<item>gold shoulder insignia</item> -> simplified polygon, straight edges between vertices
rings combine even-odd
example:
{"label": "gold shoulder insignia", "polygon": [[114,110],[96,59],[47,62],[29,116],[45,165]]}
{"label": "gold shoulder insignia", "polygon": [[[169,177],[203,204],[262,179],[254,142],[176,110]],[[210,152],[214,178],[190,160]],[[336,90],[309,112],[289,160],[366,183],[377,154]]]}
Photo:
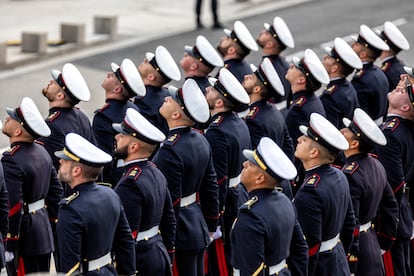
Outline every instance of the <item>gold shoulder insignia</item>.
{"label": "gold shoulder insignia", "polygon": [[60,111],[56,111],[54,112],[47,117],[46,121],[48,121],[52,122],[59,117],[60,113],[61,115]]}
{"label": "gold shoulder insignia", "polygon": [[393,118],[393,119],[385,123],[383,128],[386,129],[390,129],[392,132],[396,130],[400,124],[400,120],[397,118]]}
{"label": "gold shoulder insignia", "polygon": [[352,164],[345,164],[344,169],[343,167],[343,172],[351,175],[356,171],[357,171],[359,167],[359,163],[355,162],[350,163]]}
{"label": "gold shoulder insignia", "polygon": [[355,76],[359,78],[361,78],[364,74],[365,72],[362,68],[361,70],[357,70]]}
{"label": "gold shoulder insignia", "polygon": [[296,100],[294,104],[301,107],[306,101],[306,97],[302,96],[297,99]]}
{"label": "gold shoulder insignia", "polygon": [[111,188],[112,188],[112,184],[107,182],[96,182],[96,184],[104,186]]}
{"label": "gold shoulder insignia", "polygon": [[258,197],[256,196],[253,197],[243,204],[248,208],[246,209],[251,209],[252,206],[258,201]]}
{"label": "gold shoulder insignia", "polygon": [[317,174],[313,174],[313,175],[304,180],[304,185],[307,185],[312,186],[316,188],[320,180],[320,176]]}
{"label": "gold shoulder insignia", "polygon": [[326,90],[329,94],[332,94],[337,90],[338,86],[334,84],[332,85],[327,87]]}
{"label": "gold shoulder insignia", "polygon": [[251,108],[248,113],[246,117],[247,118],[249,118],[254,119],[257,114],[259,110],[260,109],[256,106],[255,106]]}
{"label": "gold shoulder insignia", "polygon": [[79,197],[79,193],[80,195],[79,191],[76,191],[76,192],[69,196],[63,199],[60,203],[62,205],[68,205],[74,200],[78,197]]}
{"label": "gold shoulder insignia", "polygon": [[126,177],[134,180],[137,180],[141,174],[142,173],[142,169],[139,166],[135,166],[135,167],[130,168],[126,175],[128,176]]}
{"label": "gold shoulder insignia", "polygon": [[221,124],[224,118],[223,116],[219,115],[212,123],[212,124],[219,125]]}
{"label": "gold shoulder insignia", "polygon": [[388,62],[383,63],[380,69],[384,72],[387,72],[391,67],[391,62],[387,61]]}
{"label": "gold shoulder insignia", "polygon": [[6,155],[12,156],[19,150],[21,146],[20,145],[16,145],[6,150],[3,154]]}

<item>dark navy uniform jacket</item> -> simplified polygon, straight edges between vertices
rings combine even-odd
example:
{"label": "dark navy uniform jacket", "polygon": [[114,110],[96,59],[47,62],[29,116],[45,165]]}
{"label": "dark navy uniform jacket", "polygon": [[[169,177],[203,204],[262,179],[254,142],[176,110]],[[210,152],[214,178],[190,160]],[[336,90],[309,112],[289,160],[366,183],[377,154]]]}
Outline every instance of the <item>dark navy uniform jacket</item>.
{"label": "dark navy uniform jacket", "polygon": [[345,78],[338,78],[330,81],[329,85],[324,89],[322,94],[320,97],[326,113],[326,117],[336,128],[340,129],[344,128],[342,120],[344,118],[353,118],[353,113],[355,108],[359,107],[359,104],[356,92],[352,84]]}
{"label": "dark navy uniform jacket", "polygon": [[265,56],[262,58],[269,58],[273,65],[283,85],[285,93],[285,96],[280,96],[278,93],[274,98],[274,102],[277,103],[287,100],[288,96],[291,96],[291,88],[290,83],[285,77],[288,70],[290,66],[288,62],[287,62],[285,58],[279,55],[271,55],[269,56]]}
{"label": "dark navy uniform jacket", "polygon": [[[105,186],[99,185],[94,182],[89,182],[78,185],[72,189],[73,194],[60,202],[59,215],[57,226],[58,247],[60,262],[60,270],[65,273],[78,271],[83,268],[83,275],[131,275],[135,274],[135,249],[131,231],[120,199],[113,189]],[[111,251],[115,253],[117,263],[116,272],[113,265],[109,265],[102,267],[98,270],[87,272],[87,262],[104,256]]]}
{"label": "dark navy uniform jacket", "polygon": [[308,126],[309,124],[310,114],[315,112],[320,114],[326,116],[324,108],[320,99],[311,91],[300,91],[293,94],[293,100],[288,112],[286,116],[286,126],[287,124],[289,134],[292,139],[295,148],[297,144],[297,140],[302,134],[299,129],[299,126],[302,125]]}
{"label": "dark navy uniform jacket", "polygon": [[351,82],[357,92],[359,103],[361,108],[368,113],[373,120],[375,120],[384,116],[385,116],[387,108],[387,94],[389,91],[389,84],[387,78],[383,72],[375,65],[371,61],[371,63],[363,63],[363,69],[357,70]]}
{"label": "dark navy uniform jacket", "polygon": [[132,161],[124,167],[124,174],[116,186],[115,191],[120,197],[123,204],[128,221],[131,228],[133,237],[136,238],[139,232],[143,232],[155,227],[159,226],[161,234],[146,240],[138,241],[136,244],[137,271],[143,275],[171,275],[170,269],[171,263],[168,252],[173,253],[174,249],[176,223],[170,195],[168,190],[166,178],[154,164],[146,159]]}
{"label": "dark navy uniform jacket", "polygon": [[[240,176],[242,168],[242,163],[246,160],[243,154],[243,149],[251,149],[251,144],[249,130],[245,122],[231,111],[216,113],[211,119],[212,121],[207,130],[205,135],[212,149],[213,157],[213,162],[217,175],[217,181],[219,186],[220,204],[220,213],[224,210],[225,204],[226,216],[230,219],[227,229],[229,231],[234,219],[236,218],[238,209],[237,202],[237,191],[234,189],[229,189],[229,185],[230,179]],[[228,199],[228,193],[232,195]]]}
{"label": "dark navy uniform jacket", "polygon": [[[297,221],[295,209],[289,199],[283,194],[274,189],[258,189],[249,193],[250,199],[240,207],[237,219],[234,224],[231,232],[232,264],[235,268],[240,270],[240,275],[268,275],[268,267],[275,265],[288,258],[289,256],[294,257],[301,262],[300,266],[292,266],[295,270],[295,275],[307,275],[307,263],[308,259],[307,254],[308,248],[304,239],[303,234]],[[291,275],[290,266],[280,271],[278,275]],[[299,231],[299,240],[293,239],[295,236],[295,231]]]}
{"label": "dark navy uniform jacket", "polygon": [[37,140],[41,142],[52,157],[54,167],[58,172],[59,166],[59,159],[54,155],[55,151],[61,151],[64,147],[65,138],[66,134],[71,132],[79,134],[89,141],[96,145],[96,141],[92,130],[90,122],[86,114],[81,111],[77,108],[68,108],[54,107],[49,110],[49,117],[45,120],[51,131],[51,135],[48,137],[41,137]]}
{"label": "dark navy uniform jacket", "polygon": [[283,115],[273,104],[269,103],[265,100],[261,100],[253,103],[250,106],[250,110],[245,119],[247,125],[249,129],[252,144],[252,148],[256,148],[259,142],[262,137],[270,137],[276,144],[280,146],[288,157],[293,161],[294,155],[293,157],[294,152],[293,143],[288,131]]}
{"label": "dark navy uniform jacket", "polygon": [[[28,256],[46,254],[50,253],[55,250],[51,226],[49,222],[49,218],[56,222],[58,208],[58,204],[62,197],[63,191],[61,184],[57,179],[56,171],[53,166],[51,158],[43,146],[36,143],[18,142],[12,144],[10,149],[3,154],[2,161],[4,169],[4,175],[9,195],[9,231],[7,235],[6,251],[18,251],[19,256]],[[28,213],[28,204],[44,199],[47,206],[33,213]]]}
{"label": "dark navy uniform jacket", "polygon": [[[226,68],[238,79],[240,83],[242,83],[245,75],[248,75],[253,73],[251,69],[249,64],[243,59],[232,59],[228,60],[224,60],[224,68]],[[218,78],[218,73],[217,76]]]}
{"label": "dark navy uniform jacket", "polygon": [[[119,123],[123,122],[127,108],[132,108],[138,110],[136,106],[132,102],[107,99],[105,104],[102,108],[95,111],[95,115],[93,119],[92,127],[95,138],[96,138],[97,146],[104,151],[112,156],[114,155],[114,151],[116,144],[115,137],[118,133],[113,129],[112,124],[115,123]],[[117,159],[113,159],[111,163],[106,164],[104,167],[102,180],[111,184],[115,185],[119,179],[118,176],[112,177],[117,174],[113,172],[116,170]]]}
{"label": "dark navy uniform jacket", "polygon": [[381,68],[380,68],[385,74],[389,83],[389,86],[388,91],[392,91],[398,84],[400,80],[400,75],[402,74],[406,74],[405,70],[404,69],[404,65],[403,61],[402,61],[395,56],[383,61]]}
{"label": "dark navy uniform jacket", "polygon": [[[218,186],[212,160],[212,156],[210,146],[204,136],[190,127],[178,127],[170,130],[168,137],[152,160],[166,177],[177,220],[176,243],[176,249],[183,250],[199,250],[207,247],[209,243],[209,232],[213,232],[216,230],[218,218]],[[199,196],[199,202],[194,203],[180,208],[180,204],[181,198],[189,196],[197,192]]]}
{"label": "dark navy uniform jacket", "polygon": [[412,231],[412,211],[405,195],[405,186],[410,187],[410,196],[413,195],[414,175],[414,122],[397,116],[388,115],[386,120],[382,127],[383,132],[387,140],[387,144],[384,146],[378,146],[376,147],[378,158],[383,165],[387,173],[388,180],[392,188],[400,209],[400,219],[398,227],[397,237],[403,238],[407,238],[411,237]]}
{"label": "dark navy uniform jacket", "polygon": [[9,212],[8,203],[8,194],[4,177],[3,167],[0,162],[0,234],[0,266],[1,268],[5,266],[5,250],[3,240],[5,240],[6,236],[8,232],[8,216]]}
{"label": "dark navy uniform jacket", "polygon": [[138,107],[140,114],[144,116],[148,120],[155,126],[159,129],[166,135],[168,134],[168,125],[165,119],[160,115],[159,110],[160,107],[164,101],[165,97],[169,96],[169,93],[167,89],[163,87],[158,87],[146,85],[146,94],[144,97],[140,97],[136,96],[134,99],[134,104]]}
{"label": "dark navy uniform jacket", "polygon": [[[346,163],[342,170],[345,174],[349,182],[352,201],[356,219],[356,229],[353,243],[350,254],[358,259],[357,271],[351,261],[350,263],[351,271],[357,275],[384,275],[384,269],[380,249],[387,251],[391,248],[392,244],[396,237],[398,218],[398,206],[392,190],[387,180],[387,176],[384,168],[378,160],[366,153],[360,153],[347,158]],[[368,231],[362,232],[358,231],[360,226],[370,222],[374,224],[378,215],[379,222],[375,230],[372,226]]]}
{"label": "dark navy uniform jacket", "polygon": [[[302,228],[309,247],[309,275],[315,275],[322,276],[327,275],[346,276],[350,275],[349,268],[346,257],[351,245],[355,224],[355,219],[348,182],[344,174],[339,170],[329,165],[323,165],[305,172],[305,181],[295,196],[294,203],[297,209],[298,217],[299,222]],[[339,233],[342,244],[338,243],[333,249],[325,252],[319,252],[321,242],[334,238]]]}

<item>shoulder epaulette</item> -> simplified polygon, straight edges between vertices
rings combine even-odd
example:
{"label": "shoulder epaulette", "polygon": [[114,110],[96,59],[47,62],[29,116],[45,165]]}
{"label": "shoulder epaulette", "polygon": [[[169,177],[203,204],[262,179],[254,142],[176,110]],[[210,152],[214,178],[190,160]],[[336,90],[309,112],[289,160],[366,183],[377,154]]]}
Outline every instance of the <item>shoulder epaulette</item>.
{"label": "shoulder epaulette", "polygon": [[110,106],[110,102],[106,102],[98,111],[98,112],[102,112]]}
{"label": "shoulder epaulette", "polygon": [[211,125],[214,126],[218,126],[223,122],[224,118],[224,117],[220,115],[213,121],[212,121]]}
{"label": "shoulder epaulette", "polygon": [[318,184],[320,181],[320,176],[317,174],[313,174],[313,175],[304,180],[304,185],[308,186],[312,186],[316,188]]}
{"label": "shoulder epaulette", "polygon": [[257,196],[254,196],[243,204],[242,207],[244,207],[244,209],[246,209],[250,210],[253,205],[259,200]]}
{"label": "shoulder epaulette", "polygon": [[4,152],[3,155],[7,155],[12,156],[22,147],[19,145],[15,145]]}
{"label": "shoulder epaulette", "polygon": [[79,196],[79,191],[76,192],[69,196],[61,200],[60,205],[68,205]]}
{"label": "shoulder epaulette", "polygon": [[300,97],[294,101],[294,105],[298,106],[300,107],[304,105],[302,104],[305,104],[307,100],[306,97],[302,96]]}
{"label": "shoulder epaulette", "polygon": [[254,106],[254,107],[250,109],[246,117],[247,120],[247,118],[251,119],[254,119],[257,114],[259,110],[259,107],[258,106]]}
{"label": "shoulder epaulette", "polygon": [[111,188],[112,188],[112,184],[107,182],[96,182],[97,185],[105,186]]}
{"label": "shoulder epaulette", "polygon": [[47,117],[46,121],[52,122],[59,117],[61,113],[59,112],[61,111],[56,111],[54,112]]}
{"label": "shoulder epaulette", "polygon": [[391,63],[392,62],[388,61],[384,63],[383,63],[381,67],[380,68],[383,72],[387,72],[391,67]]}
{"label": "shoulder epaulette", "polygon": [[38,140],[34,140],[34,143],[44,146],[44,142]]}
{"label": "shoulder epaulette", "polygon": [[171,135],[165,140],[164,144],[174,145],[180,138],[180,135],[176,133]]}
{"label": "shoulder epaulette", "polygon": [[389,121],[384,123],[383,128],[384,130],[387,129],[391,130],[393,132],[397,129],[400,124],[400,122],[399,118],[393,118],[393,119]]}
{"label": "shoulder epaulette", "polygon": [[138,179],[142,172],[142,170],[139,166],[135,166],[131,168],[130,168],[126,174],[125,173],[126,177],[126,178],[136,180]]}
{"label": "shoulder epaulette", "polygon": [[326,87],[326,88],[325,90],[331,95],[335,93],[336,90],[337,92],[338,86],[334,84],[333,85]]}
{"label": "shoulder epaulette", "polygon": [[362,70],[357,70],[356,74],[355,75],[356,77],[361,78],[364,74],[365,73],[364,69],[360,69]]}
{"label": "shoulder epaulette", "polygon": [[230,66],[230,64],[226,63],[225,65],[224,63],[224,68],[227,68],[227,70]]}
{"label": "shoulder epaulette", "polygon": [[359,163],[354,161],[350,164],[345,164],[342,171],[345,173],[352,175],[355,171],[357,171],[359,167]]}

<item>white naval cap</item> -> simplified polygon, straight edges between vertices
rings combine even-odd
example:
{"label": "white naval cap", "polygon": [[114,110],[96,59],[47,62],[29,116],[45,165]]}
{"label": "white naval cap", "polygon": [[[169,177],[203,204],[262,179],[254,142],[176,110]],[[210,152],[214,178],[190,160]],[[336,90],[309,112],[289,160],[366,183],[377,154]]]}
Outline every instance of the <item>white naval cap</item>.
{"label": "white naval cap", "polygon": [[401,50],[409,50],[410,46],[408,41],[404,35],[392,22],[386,21],[384,24],[382,32],[379,32],[383,40],[387,43],[389,47],[397,51],[398,52]]}
{"label": "white naval cap", "polygon": [[207,122],[210,117],[210,113],[208,104],[206,99],[203,93],[197,83],[194,79],[189,78],[183,84],[182,88],[177,88],[173,86],[169,86],[168,89],[170,94],[174,99],[182,108],[184,112],[189,118],[195,122],[202,123]]}
{"label": "white naval cap", "polygon": [[70,63],[66,63],[63,67],[62,72],[58,70],[52,70],[51,74],[53,78],[76,105],[80,101],[84,101],[86,102],[90,100],[90,91],[83,77],[78,69],[74,65]]}
{"label": "white naval cap", "polygon": [[328,84],[330,80],[327,72],[322,63],[313,50],[309,49],[305,49],[304,58],[300,59],[297,57],[292,57],[292,61],[295,66],[304,73],[306,77],[313,81],[319,82],[321,84]]}
{"label": "white naval cap", "polygon": [[200,35],[198,36],[197,36],[195,45],[193,47],[186,45],[184,48],[187,53],[197,59],[204,64],[210,68],[219,67],[223,67],[224,63],[221,57],[216,50],[204,36]]}
{"label": "white naval cap", "polygon": [[346,139],[336,127],[324,117],[318,113],[312,113],[310,116],[309,127],[302,125],[298,127],[302,133],[326,148],[333,152],[337,152],[342,150],[346,150],[350,147]]}
{"label": "white naval cap", "polygon": [[347,118],[343,118],[343,122],[345,126],[351,130],[362,142],[368,145],[378,144],[382,146],[386,145],[387,141],[383,133],[377,125],[371,118],[367,113],[360,108],[355,108],[353,116],[352,121]]}
{"label": "white naval cap", "polygon": [[274,95],[277,95],[284,96],[285,94],[284,88],[280,78],[271,61],[267,57],[263,59],[258,69],[257,67],[252,64],[250,66],[252,70],[259,80],[263,83],[265,87],[272,91]]}
{"label": "white naval cap", "polygon": [[293,48],[295,47],[295,43],[292,35],[287,25],[283,19],[277,16],[275,18],[274,16],[273,24],[271,25],[267,23],[264,23],[264,27],[267,31],[271,33],[274,38],[278,40],[284,45],[289,48]]}
{"label": "white naval cap", "polygon": [[130,95],[131,97],[136,96],[144,97],[146,95],[146,91],[145,86],[138,70],[135,64],[129,59],[124,59],[120,66],[115,63],[111,63],[111,68],[115,75]]}
{"label": "white naval cap", "polygon": [[50,136],[51,132],[50,128],[46,123],[37,107],[31,98],[27,97],[22,99],[20,106],[14,109],[7,107],[6,111],[11,118],[17,121],[35,138],[42,137],[46,137]]}
{"label": "white naval cap", "polygon": [[62,151],[56,151],[55,156],[61,159],[75,161],[89,166],[96,167],[100,167],[107,163],[111,162],[112,158],[111,155],[108,154],[94,145],[83,137],[78,134],[74,133],[68,133],[65,137],[65,146]]}
{"label": "white naval cap", "polygon": [[[407,92],[411,103],[414,107],[414,91],[411,83],[410,88],[411,89],[407,89]],[[404,69],[407,74],[412,78],[414,78],[414,68],[412,67],[404,66]],[[407,78],[406,82],[410,82]],[[407,86],[406,88],[408,88]]]}
{"label": "white naval cap", "polygon": [[372,49],[378,52],[379,51],[389,50],[389,46],[370,28],[363,24],[360,27],[360,31],[358,35],[358,37],[352,36],[353,39],[365,47],[368,48]]}
{"label": "white naval cap", "polygon": [[297,174],[297,170],[292,162],[286,155],[278,145],[271,139],[267,137],[261,138],[257,147],[254,151],[246,149],[243,150],[243,154],[247,159],[261,168],[267,172],[273,177],[277,179],[285,179],[289,180],[295,178]]}
{"label": "white naval cap", "polygon": [[181,74],[179,69],[175,61],[169,51],[165,47],[160,45],[156,49],[155,54],[150,52],[146,52],[146,58],[149,62],[165,79],[179,81],[181,78]]}
{"label": "white naval cap", "polygon": [[234,27],[232,31],[227,29],[224,29],[224,33],[230,38],[232,39],[239,45],[246,50],[251,51],[258,51],[259,48],[255,40],[250,32],[245,25],[245,24],[240,21],[236,21],[234,24]]}
{"label": "white naval cap", "polygon": [[353,68],[358,69],[362,69],[363,65],[362,66],[362,62],[350,45],[341,38],[337,37],[338,38],[335,38],[333,47],[325,47],[325,52],[330,56],[336,59],[337,62],[341,63]]}
{"label": "white naval cap", "polygon": [[161,142],[165,140],[165,135],[156,127],[152,124],[143,116],[136,110],[132,108],[127,108],[126,114],[122,123],[113,123],[112,126],[117,132],[135,137],[138,139],[150,144],[156,144]]}
{"label": "white naval cap", "polygon": [[414,67],[404,66],[404,70],[410,77],[414,77]]}
{"label": "white naval cap", "polygon": [[240,106],[248,105],[250,101],[249,97],[246,91],[242,85],[232,73],[226,68],[223,68],[219,70],[219,75],[218,79],[213,78],[209,78],[210,85],[222,95],[226,98],[237,107]]}

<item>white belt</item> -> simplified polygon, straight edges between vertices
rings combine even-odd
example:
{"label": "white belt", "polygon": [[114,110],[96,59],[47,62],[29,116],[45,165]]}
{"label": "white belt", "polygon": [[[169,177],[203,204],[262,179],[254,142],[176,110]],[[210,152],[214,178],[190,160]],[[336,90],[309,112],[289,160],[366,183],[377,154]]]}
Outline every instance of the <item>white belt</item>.
{"label": "white belt", "polygon": [[335,237],[329,240],[321,242],[321,245],[319,251],[320,253],[323,252],[331,250],[337,245],[340,240],[339,237],[339,232]]}
{"label": "white belt", "polygon": [[147,240],[157,235],[159,230],[159,226],[157,225],[148,230],[140,232],[138,234],[136,238],[137,243],[138,242],[143,240]]}
{"label": "white belt", "polygon": [[181,198],[180,205],[180,207],[185,207],[195,202],[196,202],[196,193],[194,193],[186,197]]}
{"label": "white belt", "polygon": [[[284,259],[279,263],[275,265],[270,266],[269,269],[269,275],[277,274],[284,269],[287,268],[286,260]],[[233,276],[240,276],[240,270],[235,268],[233,268]]]}
{"label": "white belt", "polygon": [[28,213],[33,213],[45,207],[45,199],[41,199],[37,201],[32,203],[28,204]]}
{"label": "white belt", "polygon": [[371,227],[371,221],[368,222],[362,225],[360,225],[359,230],[359,232],[367,232]]}
{"label": "white belt", "polygon": [[238,176],[231,178],[230,179],[229,184],[229,188],[232,188],[237,186],[240,182],[240,173]]}
{"label": "white belt", "polygon": [[107,265],[110,265],[112,261],[110,253],[107,253],[107,254],[99,258],[94,260],[88,261],[88,271],[93,271],[101,268]]}

